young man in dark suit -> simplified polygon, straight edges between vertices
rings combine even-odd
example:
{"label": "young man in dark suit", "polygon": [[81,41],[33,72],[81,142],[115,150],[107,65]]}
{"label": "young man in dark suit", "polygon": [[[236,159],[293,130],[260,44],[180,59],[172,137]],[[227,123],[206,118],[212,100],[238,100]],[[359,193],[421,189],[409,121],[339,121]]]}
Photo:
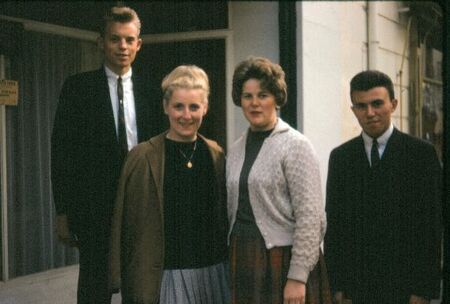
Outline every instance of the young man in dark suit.
{"label": "young man in dark suit", "polygon": [[98,44],[104,55],[104,65],[98,70],[75,75],[66,80],[62,89],[54,123],[52,139],[52,180],[54,200],[56,208],[56,228],[59,239],[66,244],[78,247],[80,266],[78,288],[78,304],[90,303],[101,304],[111,302],[111,296],[108,286],[108,270],[110,226],[113,205],[119,176],[122,164],[128,150],[139,142],[146,140],[160,132],[161,102],[158,98],[158,82],[154,84],[136,74],[131,66],[143,42],[139,36],[141,24],[135,11],[126,7],[113,7],[105,16]]}
{"label": "young man in dark suit", "polygon": [[431,144],[401,132],[392,125],[391,116],[397,107],[392,80],[386,75],[378,71],[363,71],[352,78],[350,92],[353,112],[363,130],[361,135],[336,148],[331,152],[328,172],[326,205],[328,226],[325,238],[325,256],[329,272],[331,286],[338,303],[369,304],[418,304],[429,303],[429,298],[439,298],[441,251],[441,167],[434,149]]}

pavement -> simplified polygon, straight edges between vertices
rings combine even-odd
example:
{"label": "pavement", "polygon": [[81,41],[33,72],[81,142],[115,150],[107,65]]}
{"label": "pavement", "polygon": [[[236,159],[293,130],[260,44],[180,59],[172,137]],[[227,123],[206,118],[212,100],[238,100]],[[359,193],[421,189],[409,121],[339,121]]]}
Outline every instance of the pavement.
{"label": "pavement", "polygon": [[[76,294],[78,275],[78,265],[65,267],[12,279],[6,282],[0,282],[0,304],[76,304]],[[112,304],[121,304],[121,296],[117,294],[113,296]]]}
{"label": "pavement", "polygon": [[[25,276],[13,279],[6,282],[0,282],[0,304],[76,304],[76,293],[78,274],[78,265],[55,269],[48,271]],[[121,304],[121,299],[120,294],[114,294],[111,304]],[[439,304],[440,300],[432,300],[430,304]]]}

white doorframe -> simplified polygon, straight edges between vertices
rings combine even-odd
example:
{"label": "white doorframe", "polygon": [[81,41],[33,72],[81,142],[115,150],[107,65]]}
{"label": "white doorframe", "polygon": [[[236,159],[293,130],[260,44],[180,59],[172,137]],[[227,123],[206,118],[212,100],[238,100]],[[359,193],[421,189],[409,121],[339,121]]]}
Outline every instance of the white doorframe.
{"label": "white doorframe", "polygon": [[[7,159],[6,122],[6,105],[0,105],[0,157],[1,187],[1,231],[2,256],[1,260],[2,274],[2,280],[6,282],[9,278],[8,236],[8,215],[7,211],[8,197],[8,193],[7,166]],[[6,59],[4,55],[0,54],[0,79],[6,79],[5,71]]]}
{"label": "white doorframe", "polygon": [[[231,93],[232,77],[234,69],[234,62],[233,53],[234,49],[233,42],[233,30],[231,29],[232,17],[232,9],[230,1],[228,4],[228,29],[201,31],[175,33],[142,35],[143,43],[148,44],[170,42],[216,39],[225,39],[225,72],[226,86],[225,90],[226,94],[226,140],[228,147],[234,139],[235,128],[234,107],[231,97]],[[59,35],[80,40],[95,42],[98,36],[96,32],[45,23],[19,18],[6,16],[0,14],[0,19],[22,23],[25,30],[51,34]]]}
{"label": "white doorframe", "polygon": [[[221,39],[225,39],[225,72],[226,86],[225,90],[226,94],[226,141],[228,146],[233,142],[235,129],[234,106],[231,97],[232,74],[234,70],[233,45],[233,32],[231,28],[231,4],[228,2],[228,29],[176,33],[142,35],[143,43],[148,44],[200,40]],[[7,173],[6,169],[7,165],[6,160],[6,111],[5,106],[0,106],[0,128],[1,162],[0,166],[1,176],[1,192],[2,258],[2,280],[6,282],[9,278],[8,265],[8,236],[7,213]],[[58,35],[70,38],[87,41],[95,42],[98,36],[96,32],[45,23],[26,19],[7,16],[0,14],[0,19],[10,21],[22,23],[25,30]],[[0,79],[4,78],[4,56],[0,55]]]}
{"label": "white doorframe", "polygon": [[223,30],[199,31],[181,33],[153,34],[142,35],[143,43],[146,44],[150,44],[174,42],[189,41],[201,40],[224,39],[225,41],[225,72],[226,86],[225,90],[226,94],[226,141],[228,146],[232,143],[234,134],[234,106],[231,97],[232,74],[234,69],[233,62],[233,35],[232,30],[227,29]]}

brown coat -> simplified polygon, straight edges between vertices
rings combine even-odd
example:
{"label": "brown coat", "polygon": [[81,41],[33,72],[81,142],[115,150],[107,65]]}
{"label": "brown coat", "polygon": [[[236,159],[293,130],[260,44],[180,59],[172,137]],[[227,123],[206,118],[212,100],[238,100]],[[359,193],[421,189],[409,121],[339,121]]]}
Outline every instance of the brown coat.
{"label": "brown coat", "polygon": [[[166,133],[163,133],[137,146],[129,153],[123,168],[119,184],[112,223],[111,274],[112,289],[121,289],[123,303],[143,304],[158,303],[164,260],[164,239],[163,192],[165,149],[164,140]],[[218,144],[199,135],[206,142],[212,157],[221,200],[217,205],[217,215],[219,220],[223,218],[225,222],[216,224],[224,226],[225,237],[228,226],[226,220],[226,193],[224,177],[225,160],[223,150]]]}

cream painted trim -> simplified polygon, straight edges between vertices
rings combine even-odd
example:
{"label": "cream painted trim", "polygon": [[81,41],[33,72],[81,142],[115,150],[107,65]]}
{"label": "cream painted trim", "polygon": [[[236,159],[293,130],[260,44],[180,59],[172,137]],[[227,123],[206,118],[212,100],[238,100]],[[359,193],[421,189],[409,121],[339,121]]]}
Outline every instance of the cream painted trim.
{"label": "cream painted trim", "polygon": [[227,30],[215,30],[205,31],[183,32],[178,33],[156,34],[152,34],[142,35],[143,43],[146,44],[160,43],[169,42],[184,41],[203,40],[208,39],[227,38],[230,32],[231,31]]}
{"label": "cream painted trim", "polygon": [[[1,263],[2,271],[1,279],[5,281],[9,280],[9,257],[8,234],[8,189],[7,166],[7,160],[6,123],[6,106],[1,104],[0,109],[0,145],[1,157],[0,161],[1,191],[0,205],[1,213],[1,233],[2,255]],[[0,79],[5,79],[5,56],[0,53]]]}
{"label": "cream painted trim", "polygon": [[[226,126],[227,146],[231,145],[234,138],[235,124],[234,109],[234,105],[231,98],[232,78],[234,70],[234,55],[233,32],[230,28],[232,23],[232,7],[230,1],[228,4],[228,25],[229,29],[205,31],[186,32],[180,33],[154,34],[141,35],[144,44],[171,42],[203,40],[212,39],[225,39],[225,56],[226,102]],[[22,23],[24,26],[25,30],[40,32],[59,35],[76,39],[91,41],[95,42],[98,37],[98,33],[94,32],[56,25],[2,15],[0,15],[0,19]]]}
{"label": "cream painted trim", "polygon": [[232,23],[233,25],[233,18],[231,1],[228,1],[228,33],[226,39],[226,104],[226,126],[227,144],[226,151],[232,145],[235,139],[235,106],[232,100],[231,94],[232,88],[232,79],[235,67],[234,48],[234,41]]}
{"label": "cream painted trim", "polygon": [[234,141],[235,137],[235,106],[232,100],[231,94],[232,86],[232,79],[234,71],[235,66],[234,61],[234,49],[233,36],[231,31],[229,35],[226,39],[226,64],[226,111],[226,122],[227,148],[228,149]]}
{"label": "cream painted trim", "polygon": [[81,40],[93,41],[94,42],[98,39],[99,34],[95,32],[68,27],[51,24],[19,18],[2,15],[0,15],[0,19],[15,22],[22,23],[25,30],[58,35]]}
{"label": "cream painted trim", "polygon": [[[234,58],[233,53],[234,49],[233,40],[233,31],[228,29],[223,30],[199,31],[178,33],[156,34],[152,34],[142,35],[143,44],[150,44],[172,42],[217,39],[225,39],[225,60],[226,98],[226,136],[227,148],[232,144],[234,140],[235,126],[234,105],[231,98],[232,78],[234,70]],[[230,3],[229,5],[229,11],[231,8]],[[232,23],[230,19],[228,23]]]}

